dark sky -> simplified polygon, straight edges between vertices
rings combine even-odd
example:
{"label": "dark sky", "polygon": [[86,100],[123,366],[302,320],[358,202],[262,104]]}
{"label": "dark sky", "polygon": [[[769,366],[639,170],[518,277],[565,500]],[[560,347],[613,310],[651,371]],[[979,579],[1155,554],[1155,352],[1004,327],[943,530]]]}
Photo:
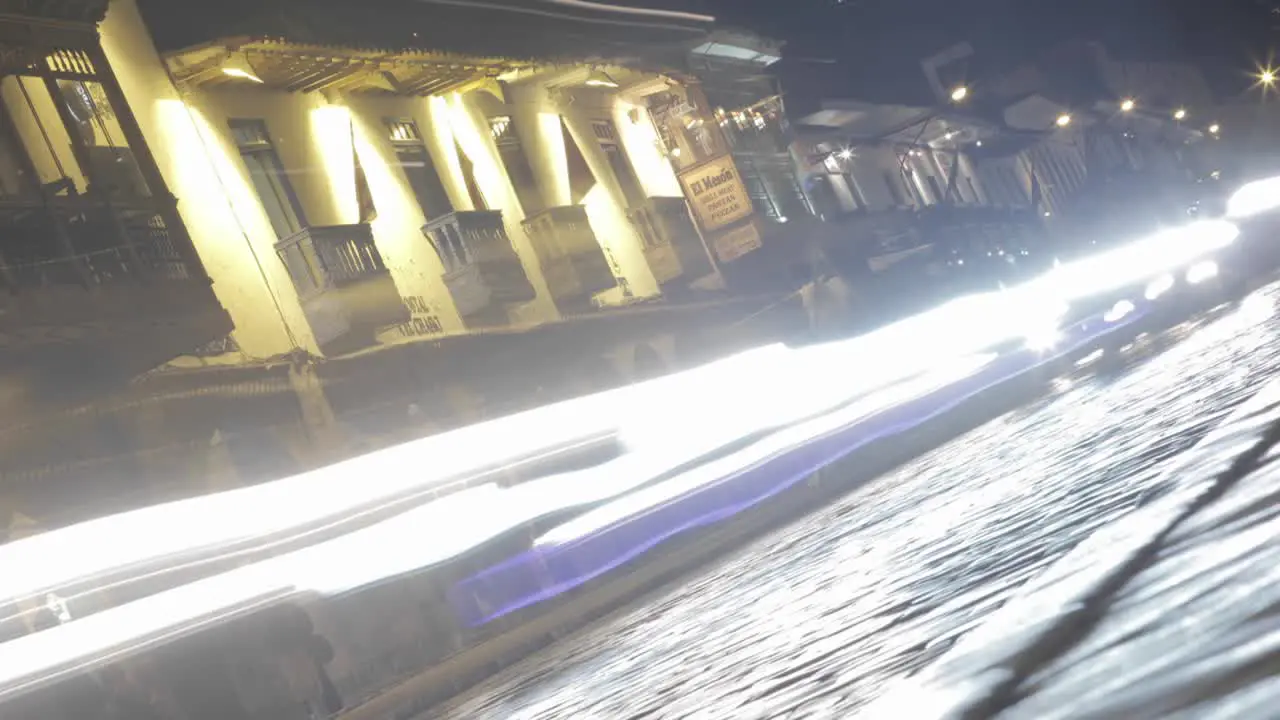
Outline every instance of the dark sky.
{"label": "dark sky", "polygon": [[1137,60],[1185,59],[1204,63],[1215,75],[1215,84],[1244,83],[1244,70],[1265,58],[1272,37],[1270,7],[1280,5],[1278,0],[843,0],[652,0],[644,4],[686,8],[717,15],[723,23],[740,25],[787,41],[790,54],[837,58],[874,76],[878,66],[911,62],[961,40],[969,40],[984,57],[995,62],[1015,62],[1056,41],[1071,39],[1102,40],[1114,55]]}

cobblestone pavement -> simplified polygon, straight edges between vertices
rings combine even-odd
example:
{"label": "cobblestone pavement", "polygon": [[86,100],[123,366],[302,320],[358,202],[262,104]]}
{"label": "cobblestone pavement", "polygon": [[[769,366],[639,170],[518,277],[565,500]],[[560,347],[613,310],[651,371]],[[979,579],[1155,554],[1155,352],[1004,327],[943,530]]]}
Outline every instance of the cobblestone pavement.
{"label": "cobblestone pavement", "polygon": [[1159,473],[1162,463],[1194,442],[1280,369],[1280,320],[1273,316],[1279,293],[1274,285],[1251,296],[1238,308],[1157,339],[1162,350],[1125,370],[1060,382],[1051,395],[1035,405],[1003,417],[867,485],[824,510],[756,542],[678,586],[662,591],[529,659],[427,717],[492,718],[669,718],[844,717],[854,714],[896,680],[917,673],[1006,600],[1013,591],[1098,528],[1169,492]]}

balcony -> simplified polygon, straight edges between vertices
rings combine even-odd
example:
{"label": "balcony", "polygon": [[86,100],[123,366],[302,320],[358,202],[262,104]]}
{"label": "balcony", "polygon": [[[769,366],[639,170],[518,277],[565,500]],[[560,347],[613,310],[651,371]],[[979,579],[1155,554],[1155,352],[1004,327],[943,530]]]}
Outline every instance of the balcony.
{"label": "balcony", "polygon": [[550,208],[525,220],[523,225],[538,255],[549,291],[557,304],[572,304],[588,299],[594,294],[615,287],[616,281],[608,261],[589,223],[585,208],[581,206],[562,206]]}
{"label": "balcony", "polygon": [[60,397],[98,390],[127,379],[228,334],[232,329],[230,318],[217,301],[181,227],[165,223],[177,223],[171,200],[112,203],[82,195],[50,194],[44,197],[0,198],[0,373],[41,397],[48,391]]}
{"label": "balcony", "polygon": [[712,267],[704,246],[691,218],[685,200],[678,197],[649,197],[644,204],[629,212],[629,218],[642,240],[646,259],[659,284],[665,284],[682,277],[690,281],[712,272]]}
{"label": "balcony", "polygon": [[377,249],[368,224],[309,227],[279,241],[276,250],[289,272],[318,344],[325,353],[343,352],[371,345],[377,329],[408,321],[408,314]]}
{"label": "balcony", "polygon": [[523,303],[534,299],[535,292],[507,234],[500,211],[457,211],[432,219],[422,229],[425,236],[431,241],[445,269],[443,278],[461,316],[471,323],[479,322],[484,315],[503,320],[505,305]]}

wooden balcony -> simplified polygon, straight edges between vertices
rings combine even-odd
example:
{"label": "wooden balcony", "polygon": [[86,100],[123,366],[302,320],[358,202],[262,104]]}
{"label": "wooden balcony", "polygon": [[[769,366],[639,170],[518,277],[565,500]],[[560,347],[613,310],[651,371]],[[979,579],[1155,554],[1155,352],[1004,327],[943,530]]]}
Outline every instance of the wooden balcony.
{"label": "wooden balcony", "polygon": [[437,252],[445,269],[443,277],[461,317],[475,323],[480,316],[490,314],[503,315],[504,306],[534,300],[535,292],[507,234],[500,211],[458,211],[432,219],[421,229]]}
{"label": "wooden balcony", "polygon": [[690,216],[685,200],[679,197],[649,197],[642,206],[631,209],[629,219],[642,239],[646,259],[659,284],[666,284],[682,277],[689,282],[710,273],[713,269],[701,239]]}
{"label": "wooden balcony", "polygon": [[230,318],[218,303],[181,227],[167,224],[177,222],[171,200],[112,203],[80,195],[51,195],[42,197],[0,199],[0,375],[43,398],[51,394],[74,401],[146,371],[226,335],[233,329]]}
{"label": "wooden balcony", "polygon": [[585,209],[581,206],[562,206],[550,208],[525,220],[523,225],[538,255],[543,273],[553,299],[560,304],[585,300],[597,293],[615,286],[616,282],[608,261],[590,225]]}
{"label": "wooden balcony", "polygon": [[373,239],[370,227],[366,224],[308,227],[278,242],[275,247],[290,274],[318,343],[326,353],[343,352],[372,344],[376,331],[380,328],[407,321],[408,314]]}

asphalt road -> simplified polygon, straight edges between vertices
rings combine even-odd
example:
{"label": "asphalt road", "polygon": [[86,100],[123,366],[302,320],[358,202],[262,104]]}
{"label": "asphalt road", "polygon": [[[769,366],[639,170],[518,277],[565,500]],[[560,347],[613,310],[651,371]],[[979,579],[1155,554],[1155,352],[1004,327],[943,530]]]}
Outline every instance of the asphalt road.
{"label": "asphalt road", "polygon": [[1280,291],[1273,284],[1236,307],[1177,329],[1134,349],[1131,364],[1056,382],[1053,392],[1040,402],[994,421],[858,489],[830,507],[750,545],[674,587],[659,592],[527,660],[427,717],[620,719],[625,718],[817,718],[850,716],[894,682],[923,668],[1005,600],[1013,590],[1098,528],[1162,493],[1159,472],[1163,462],[1191,444],[1280,369]]}

